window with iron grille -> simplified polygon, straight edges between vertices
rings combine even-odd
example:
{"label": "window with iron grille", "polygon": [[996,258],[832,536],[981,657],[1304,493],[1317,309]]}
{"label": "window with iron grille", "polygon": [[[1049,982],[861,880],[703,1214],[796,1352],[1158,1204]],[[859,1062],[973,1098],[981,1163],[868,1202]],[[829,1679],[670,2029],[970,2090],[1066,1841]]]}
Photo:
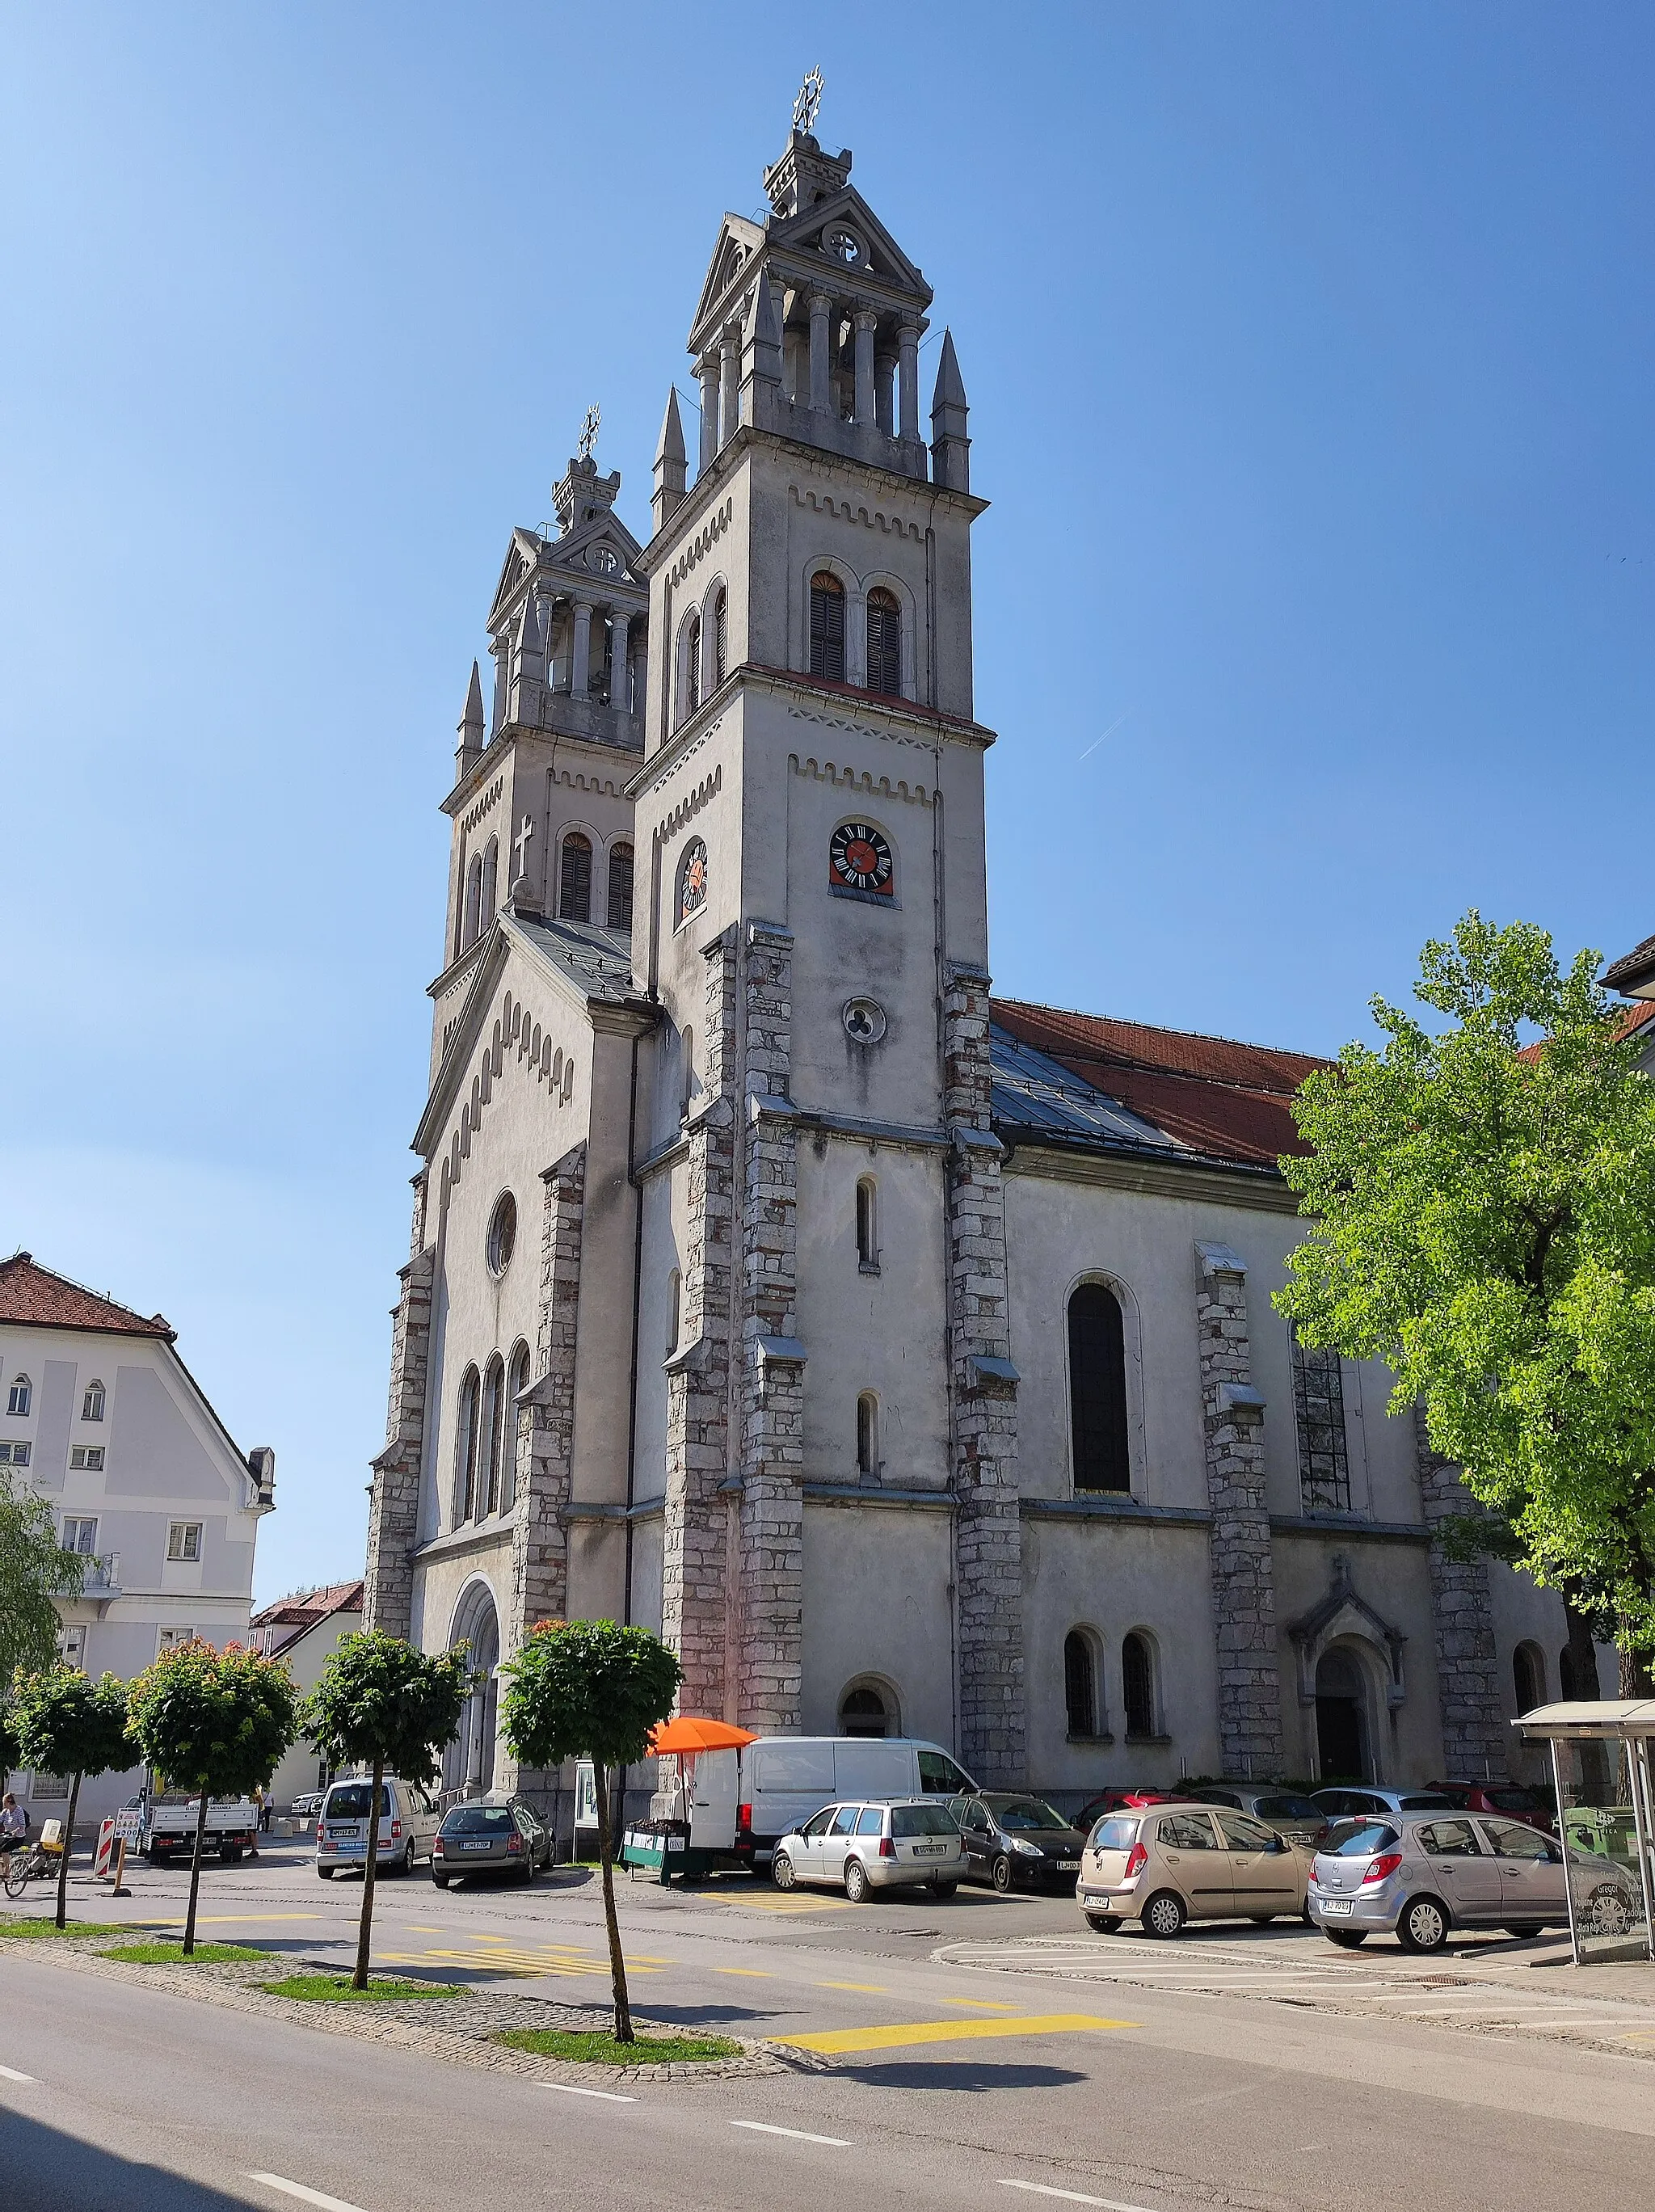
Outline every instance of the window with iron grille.
{"label": "window with iron grille", "polygon": [[844,586],[837,576],[826,570],[813,574],[810,589],[809,672],[812,675],[839,682],[846,681],[846,607]]}
{"label": "window with iron grille", "polygon": [[1066,1636],[1064,1650],[1067,1732],[1070,1737],[1091,1737],[1098,1733],[1094,1658],[1088,1639],[1077,1629]]}
{"label": "window with iron grille", "polygon": [[1094,1282],[1082,1284],[1072,1295],[1068,1310],[1073,1487],[1077,1492],[1130,1492],[1131,1477],[1123,1312],[1118,1299],[1106,1285]]}
{"label": "window with iron grille", "polygon": [[1350,1510],[1350,1490],[1340,1354],[1336,1351],[1302,1345],[1295,1334],[1293,1341],[1293,1374],[1302,1503],[1306,1512]]}
{"label": "window with iron grille", "polygon": [[901,696],[900,609],[894,594],[882,587],[870,592],[867,601],[867,688],[874,692],[895,697]]}

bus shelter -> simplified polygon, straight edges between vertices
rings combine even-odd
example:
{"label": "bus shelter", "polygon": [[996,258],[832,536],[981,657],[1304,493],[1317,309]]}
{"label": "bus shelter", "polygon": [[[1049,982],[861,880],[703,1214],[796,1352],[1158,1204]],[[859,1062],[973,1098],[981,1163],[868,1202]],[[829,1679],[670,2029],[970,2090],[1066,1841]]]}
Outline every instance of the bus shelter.
{"label": "bus shelter", "polygon": [[1655,1700],[1563,1702],[1534,1709],[1513,1723],[1526,1740],[1548,1741],[1558,1810],[1558,1837],[1564,1865],[1573,1954],[1577,1965],[1607,1957],[1625,1958],[1632,1938],[1652,1960],[1655,1957],[1655,1795],[1652,1788],[1652,1739],[1655,1737]]}

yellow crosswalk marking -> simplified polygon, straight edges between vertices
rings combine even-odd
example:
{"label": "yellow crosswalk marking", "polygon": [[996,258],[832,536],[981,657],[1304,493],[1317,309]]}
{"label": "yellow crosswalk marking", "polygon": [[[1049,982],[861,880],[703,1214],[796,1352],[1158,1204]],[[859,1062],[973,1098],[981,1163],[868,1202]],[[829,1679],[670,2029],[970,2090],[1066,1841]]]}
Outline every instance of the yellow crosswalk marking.
{"label": "yellow crosswalk marking", "polygon": [[909,2045],[994,2038],[1127,2029],[1139,2027],[1140,2023],[1078,2014],[1054,2014],[1050,2015],[988,2020],[949,2020],[837,2030],[774,2037],[777,2042],[828,2055],[896,2048]]}
{"label": "yellow crosswalk marking", "polygon": [[823,1981],[815,1985],[822,1988],[870,1994],[888,1994],[888,1990],[882,1985],[863,1984],[845,1981]]}
{"label": "yellow crosswalk marking", "polygon": [[944,1997],[941,2001],[954,2005],[989,2011],[1015,2013],[1019,2008],[1014,2003],[970,1997]]}
{"label": "yellow crosswalk marking", "polygon": [[774,1977],[766,1971],[731,1967],[715,1967],[712,1971],[718,1974],[760,1978],[769,1978]]}
{"label": "yellow crosswalk marking", "polygon": [[[516,1978],[553,1976],[607,1978],[610,1970],[607,1957],[600,1954],[554,1955],[552,1947],[532,1948],[509,1948],[500,1939],[492,1939],[489,1947],[430,1947],[419,1953],[377,1953],[384,1964],[458,1966],[500,1973]],[[627,1959],[629,1971],[649,1974],[670,1961],[639,1956]]]}

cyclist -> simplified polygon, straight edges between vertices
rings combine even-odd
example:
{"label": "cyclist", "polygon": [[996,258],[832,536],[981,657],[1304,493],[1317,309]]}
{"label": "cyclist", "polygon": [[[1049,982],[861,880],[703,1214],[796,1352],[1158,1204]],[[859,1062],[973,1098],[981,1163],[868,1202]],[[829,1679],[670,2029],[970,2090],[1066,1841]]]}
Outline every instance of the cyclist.
{"label": "cyclist", "polygon": [[14,1793],[7,1791],[0,1803],[0,1851],[7,1850],[28,1836],[29,1817],[26,1810],[17,1804]]}

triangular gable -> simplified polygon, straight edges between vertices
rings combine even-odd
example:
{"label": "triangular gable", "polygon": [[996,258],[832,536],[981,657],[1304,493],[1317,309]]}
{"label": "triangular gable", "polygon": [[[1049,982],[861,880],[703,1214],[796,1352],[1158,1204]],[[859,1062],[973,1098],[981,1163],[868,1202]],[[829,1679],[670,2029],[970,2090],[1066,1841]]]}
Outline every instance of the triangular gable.
{"label": "triangular gable", "polygon": [[844,264],[828,253],[821,243],[822,234],[840,224],[862,234],[870,249],[867,272],[876,279],[912,294],[928,306],[934,294],[918,266],[910,260],[856,188],[848,185],[840,192],[791,218],[773,221],[767,237],[772,248],[811,254],[844,275]]}
{"label": "triangular gable", "polygon": [[644,588],[643,581],[633,567],[642,548],[621,519],[610,510],[548,544],[542,556],[542,566],[569,567],[583,576],[594,573],[583,556],[604,541],[614,547],[627,578]]}
{"label": "triangular gable", "polygon": [[[692,325],[692,332],[698,330],[745,268],[749,258],[763,246],[767,234],[763,227],[727,211],[723,218]],[[737,249],[743,257],[739,269],[735,260]]]}
{"label": "triangular gable", "polygon": [[502,608],[537,562],[541,542],[535,534],[523,528],[514,528],[485,624],[492,630]]}

